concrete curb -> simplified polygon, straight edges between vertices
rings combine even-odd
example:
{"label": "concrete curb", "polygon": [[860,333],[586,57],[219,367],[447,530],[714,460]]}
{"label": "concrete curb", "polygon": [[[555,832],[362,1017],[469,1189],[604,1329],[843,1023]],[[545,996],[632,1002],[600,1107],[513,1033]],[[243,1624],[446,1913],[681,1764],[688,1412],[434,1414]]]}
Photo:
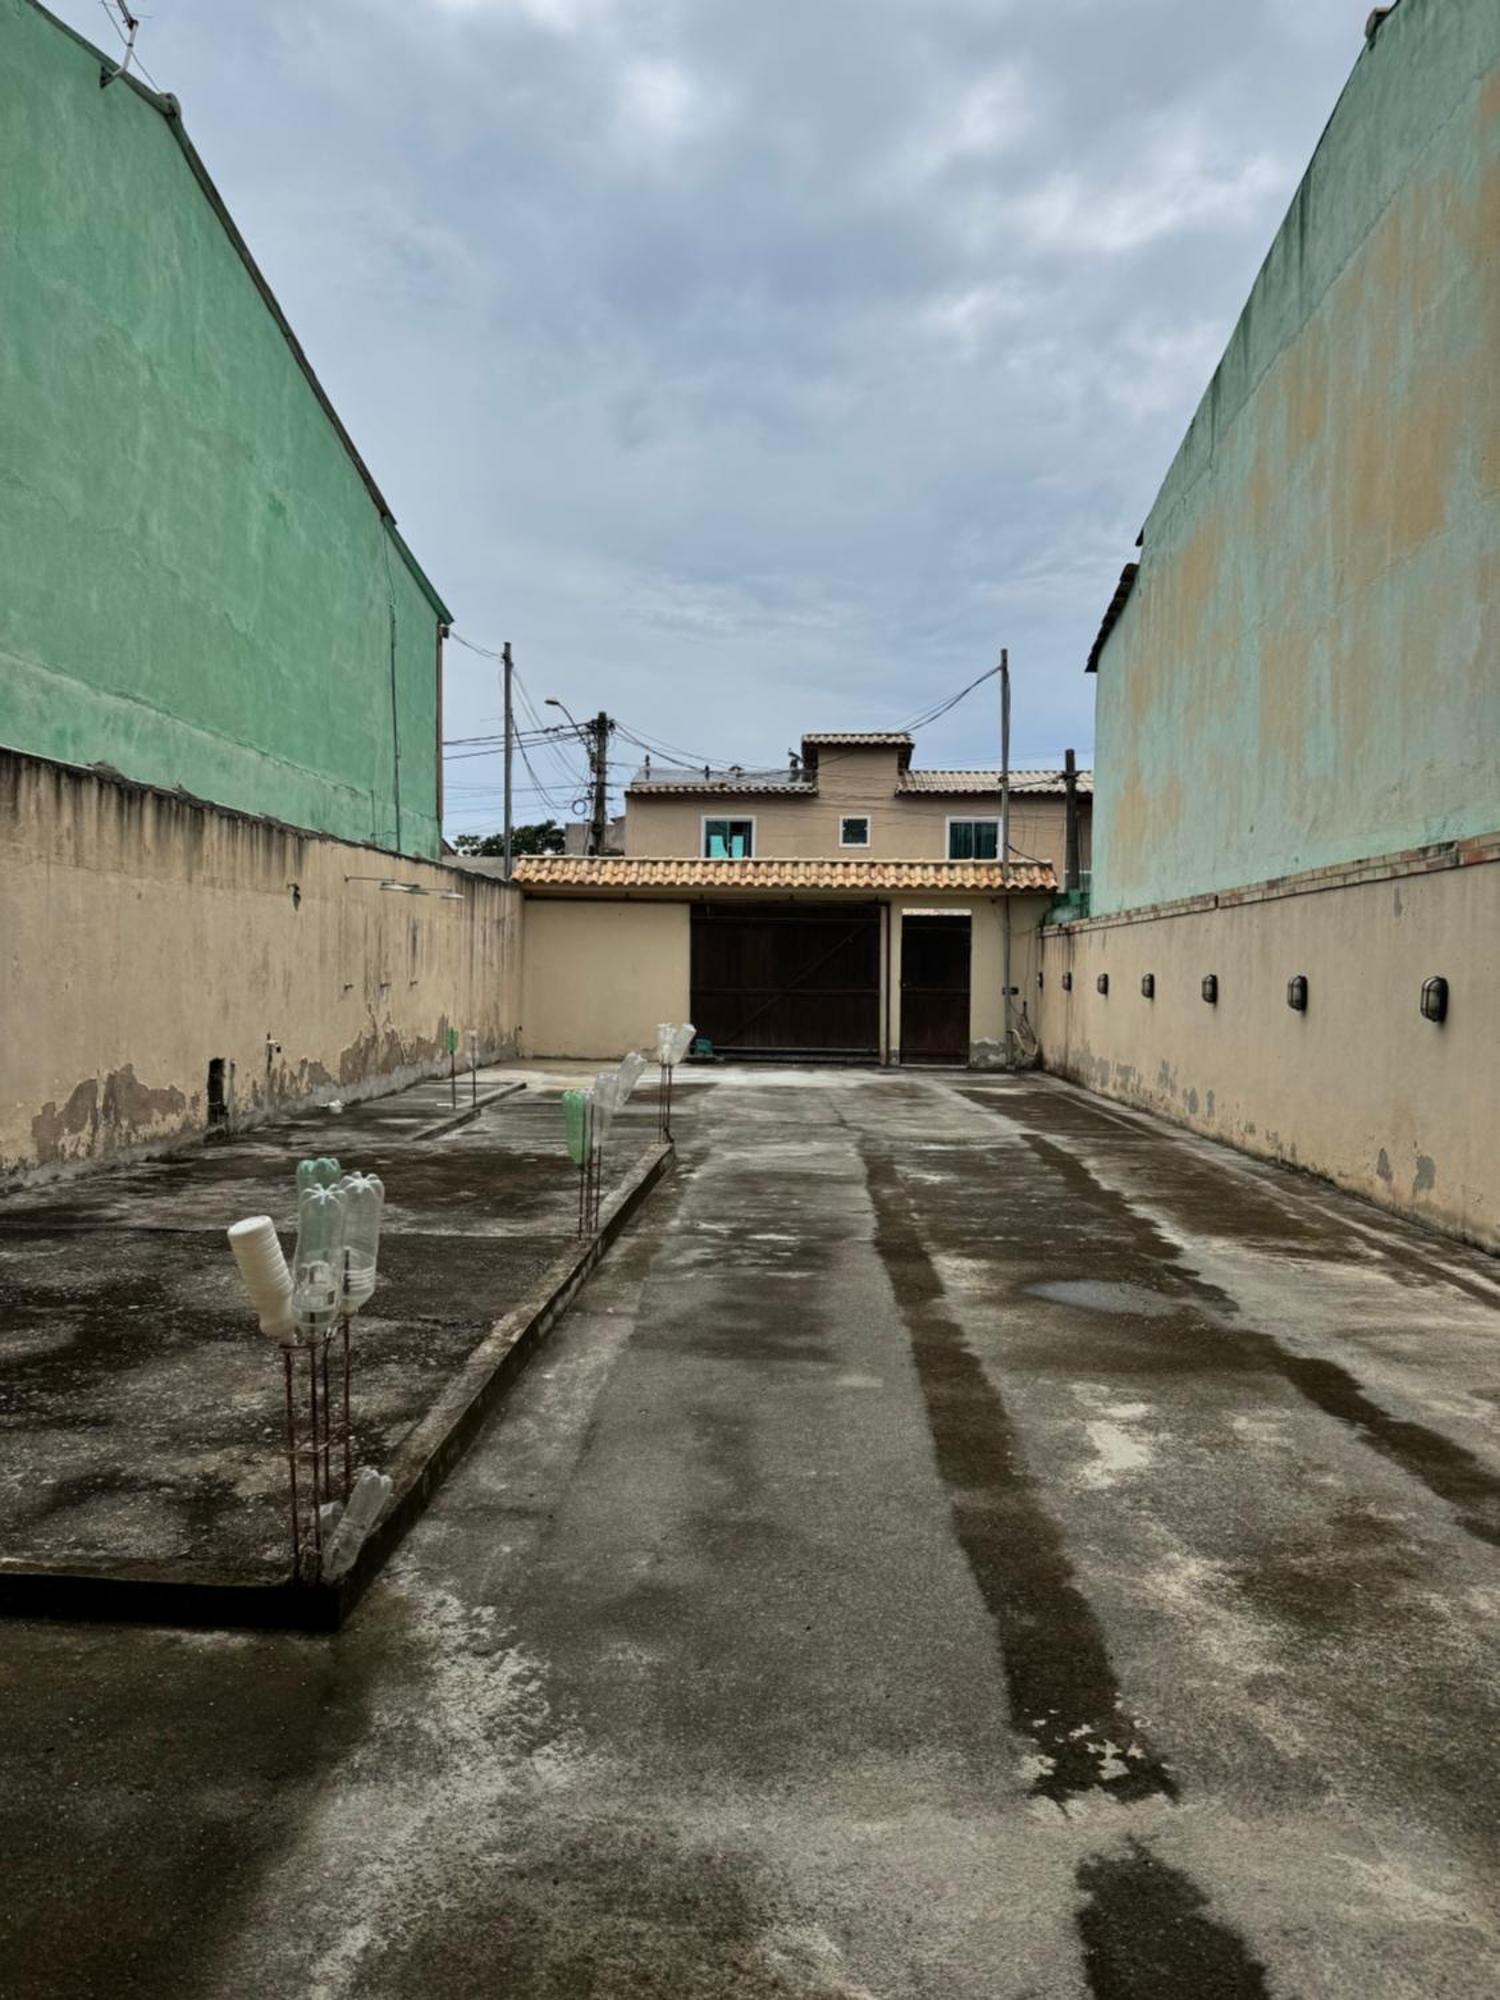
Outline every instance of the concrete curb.
{"label": "concrete curb", "polygon": [[300,1583],[289,1577],[263,1584],[176,1576],[154,1569],[94,1573],[37,1567],[10,1569],[0,1559],[0,1616],[143,1623],[188,1628],[244,1628],[336,1632],[462,1458],[487,1420],[624,1227],[673,1164],[674,1146],[662,1141],[648,1151],[603,1208],[597,1233],[557,1258],[515,1308],[495,1323],[425,1415],[403,1441],[387,1469],[395,1485],[391,1504],[367,1538],[351,1572],[336,1585]]}
{"label": "concrete curb", "polygon": [[438,1137],[473,1121],[487,1105],[518,1094],[526,1089],[525,1082],[519,1081],[505,1084],[480,1097],[474,1102],[434,1123],[406,1136],[406,1143],[417,1143]]}

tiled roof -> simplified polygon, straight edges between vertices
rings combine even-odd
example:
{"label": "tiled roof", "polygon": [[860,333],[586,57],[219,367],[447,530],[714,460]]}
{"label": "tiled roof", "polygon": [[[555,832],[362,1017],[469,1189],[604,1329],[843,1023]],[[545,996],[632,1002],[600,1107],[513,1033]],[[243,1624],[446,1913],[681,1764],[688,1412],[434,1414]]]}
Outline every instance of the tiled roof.
{"label": "tiled roof", "polygon": [[804,733],[801,739],[803,746],[911,747],[913,742],[911,734],[905,731],[827,731]]}
{"label": "tiled roof", "polygon": [[633,780],[625,787],[626,797],[727,795],[792,795],[813,797],[817,795],[816,784],[805,780],[793,781],[783,774],[775,777],[747,773],[734,776],[719,774],[708,777],[692,777],[685,774],[663,779],[641,777]]}
{"label": "tiled roof", "polygon": [[1006,888],[1051,892],[1057,884],[1051,863],[1013,863],[1007,872],[996,862],[980,862],[777,859],[612,858],[546,855],[521,857],[514,862],[513,881],[527,889],[629,889],[779,892],[803,890],[993,893]]}
{"label": "tiled roof", "polygon": [[[959,794],[972,793],[998,794],[1000,787],[999,769],[920,769],[906,771],[896,788],[899,793]],[[1063,794],[1065,790],[1064,775],[1060,769],[1019,769],[1010,772],[1010,787],[1013,794]],[[1077,775],[1077,790],[1082,795],[1092,794],[1092,771],[1080,770]]]}
{"label": "tiled roof", "polygon": [[1106,645],[1135,587],[1139,572],[1140,563],[1132,561],[1125,565],[1113,596],[1106,610],[1086,664],[1086,672],[1097,672]]}

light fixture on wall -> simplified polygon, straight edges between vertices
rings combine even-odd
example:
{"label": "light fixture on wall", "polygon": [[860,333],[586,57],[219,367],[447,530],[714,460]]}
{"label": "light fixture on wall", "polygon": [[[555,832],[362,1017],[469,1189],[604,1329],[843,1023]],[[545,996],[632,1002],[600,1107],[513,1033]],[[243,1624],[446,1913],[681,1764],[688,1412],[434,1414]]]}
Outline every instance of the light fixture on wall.
{"label": "light fixture on wall", "polygon": [[1102,972],[1097,975],[1096,982],[1096,990],[1102,995],[1107,995],[1109,990],[1109,973]]}
{"label": "light fixture on wall", "polygon": [[432,893],[421,883],[400,881],[392,878],[369,875],[347,875],[343,878],[346,884],[353,882],[377,882],[382,891],[425,897]]}
{"label": "light fixture on wall", "polygon": [[1308,1004],[1308,980],[1306,975],[1295,975],[1289,981],[1287,987],[1287,1006],[1294,1011],[1306,1013]]}
{"label": "light fixture on wall", "polygon": [[1216,974],[1210,973],[1203,976],[1201,987],[1202,998],[1206,1003],[1213,1005],[1217,1004],[1218,996],[1218,982]]}
{"label": "light fixture on wall", "polygon": [[1066,971],[1062,974],[1061,981],[1061,986],[1064,991],[1071,991],[1073,984],[1073,976],[1071,971]]}
{"label": "light fixture on wall", "polygon": [[1421,991],[1420,1008],[1423,1018],[1435,1023],[1445,1022],[1448,1009],[1448,981],[1442,976],[1433,976],[1424,981]]}
{"label": "light fixture on wall", "polygon": [[1148,999],[1153,999],[1155,992],[1154,974],[1149,972],[1141,975],[1140,988],[1142,996]]}

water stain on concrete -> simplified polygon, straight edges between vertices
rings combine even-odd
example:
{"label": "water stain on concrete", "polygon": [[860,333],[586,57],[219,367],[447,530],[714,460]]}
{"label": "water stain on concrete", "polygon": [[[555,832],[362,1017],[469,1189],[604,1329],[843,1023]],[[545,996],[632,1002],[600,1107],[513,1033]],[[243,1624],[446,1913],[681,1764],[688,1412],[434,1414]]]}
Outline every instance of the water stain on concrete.
{"label": "water stain on concrete", "polygon": [[1167,1865],[1145,1843],[1133,1839],[1123,1856],[1096,1855],[1079,1864],[1076,1880],[1089,1899],[1076,1916],[1089,1988],[1095,2000],[1269,2000],[1264,1964],[1252,1957],[1238,1934],[1208,1914],[1208,1899],[1187,1876]]}
{"label": "water stain on concrete", "polygon": [[1135,1284],[1098,1280],[1063,1280],[1037,1283],[1024,1288],[1029,1294],[1058,1303],[1104,1313],[1133,1315],[1140,1317],[1166,1317],[1181,1312],[1182,1302]]}
{"label": "water stain on concrete", "polygon": [[940,1278],[919,1234],[891,1157],[867,1145],[863,1150],[869,1190],[877,1221],[876,1242],[909,1334],[940,1473],[948,1489],[955,1532],[997,1633],[1013,1727],[1032,1738],[1041,1754],[1032,1792],[1063,1805],[1070,1797],[1100,1790],[1122,1799],[1178,1795],[1176,1782],[1147,1743],[1137,1722],[1125,1709],[1099,1620],[1078,1585],[1060,1531],[1044,1506],[1024,1456],[1017,1427],[945,1302]]}
{"label": "water stain on concrete", "polygon": [[[1191,1348],[1214,1368],[1259,1367],[1282,1378],[1315,1407],[1346,1425],[1363,1441],[1454,1508],[1457,1524],[1491,1546],[1500,1546],[1500,1480],[1475,1455],[1425,1424],[1393,1416],[1369,1396],[1354,1375],[1339,1362],[1290,1350],[1268,1332],[1238,1323],[1235,1301],[1182,1264],[1178,1250],[1122,1196],[1103,1185],[1071,1151],[1028,1132],[1026,1144],[1061,1176],[1075,1204],[1113,1222],[1127,1244],[1138,1244],[1157,1266],[1168,1266],[1181,1281],[1205,1337]],[[1187,1349],[1175,1342],[1170,1358],[1179,1364]]]}

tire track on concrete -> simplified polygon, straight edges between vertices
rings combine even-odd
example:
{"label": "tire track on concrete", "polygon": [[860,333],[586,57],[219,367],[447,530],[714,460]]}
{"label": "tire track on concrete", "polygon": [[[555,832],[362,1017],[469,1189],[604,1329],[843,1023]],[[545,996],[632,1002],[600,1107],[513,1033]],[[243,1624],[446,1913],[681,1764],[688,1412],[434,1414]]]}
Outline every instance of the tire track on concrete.
{"label": "tire track on concrete", "polygon": [[1455,1522],[1467,1533],[1490,1546],[1500,1546],[1500,1478],[1468,1449],[1425,1424],[1395,1416],[1374,1401],[1348,1368],[1328,1358],[1298,1354],[1267,1331],[1238,1323],[1235,1300],[1182,1265],[1179,1250],[1121,1194],[1103,1184],[1073,1152],[1033,1132],[1023,1131],[1024,1141],[1035,1156],[1056,1172],[1074,1200],[1127,1227],[1133,1239],[1146,1232],[1157,1241],[1161,1261],[1169,1266],[1198,1304],[1200,1316],[1212,1326],[1215,1339],[1236,1352],[1240,1359],[1280,1377],[1324,1414],[1334,1417],[1365,1444],[1383,1456],[1453,1509]]}
{"label": "tire track on concrete", "polygon": [[1043,1505],[1023,1453],[1016,1425],[952,1314],[891,1157],[864,1144],[861,1148],[876,1225],[875,1241],[907,1327],[941,1475],[948,1489],[956,1535],[996,1629],[1013,1725],[1037,1744],[1041,1762],[1032,1791],[1061,1805],[1075,1795],[1101,1791],[1125,1800],[1178,1795],[1176,1781],[1145,1740],[1138,1722],[1125,1711],[1101,1626],[1078,1584],[1059,1529]]}

